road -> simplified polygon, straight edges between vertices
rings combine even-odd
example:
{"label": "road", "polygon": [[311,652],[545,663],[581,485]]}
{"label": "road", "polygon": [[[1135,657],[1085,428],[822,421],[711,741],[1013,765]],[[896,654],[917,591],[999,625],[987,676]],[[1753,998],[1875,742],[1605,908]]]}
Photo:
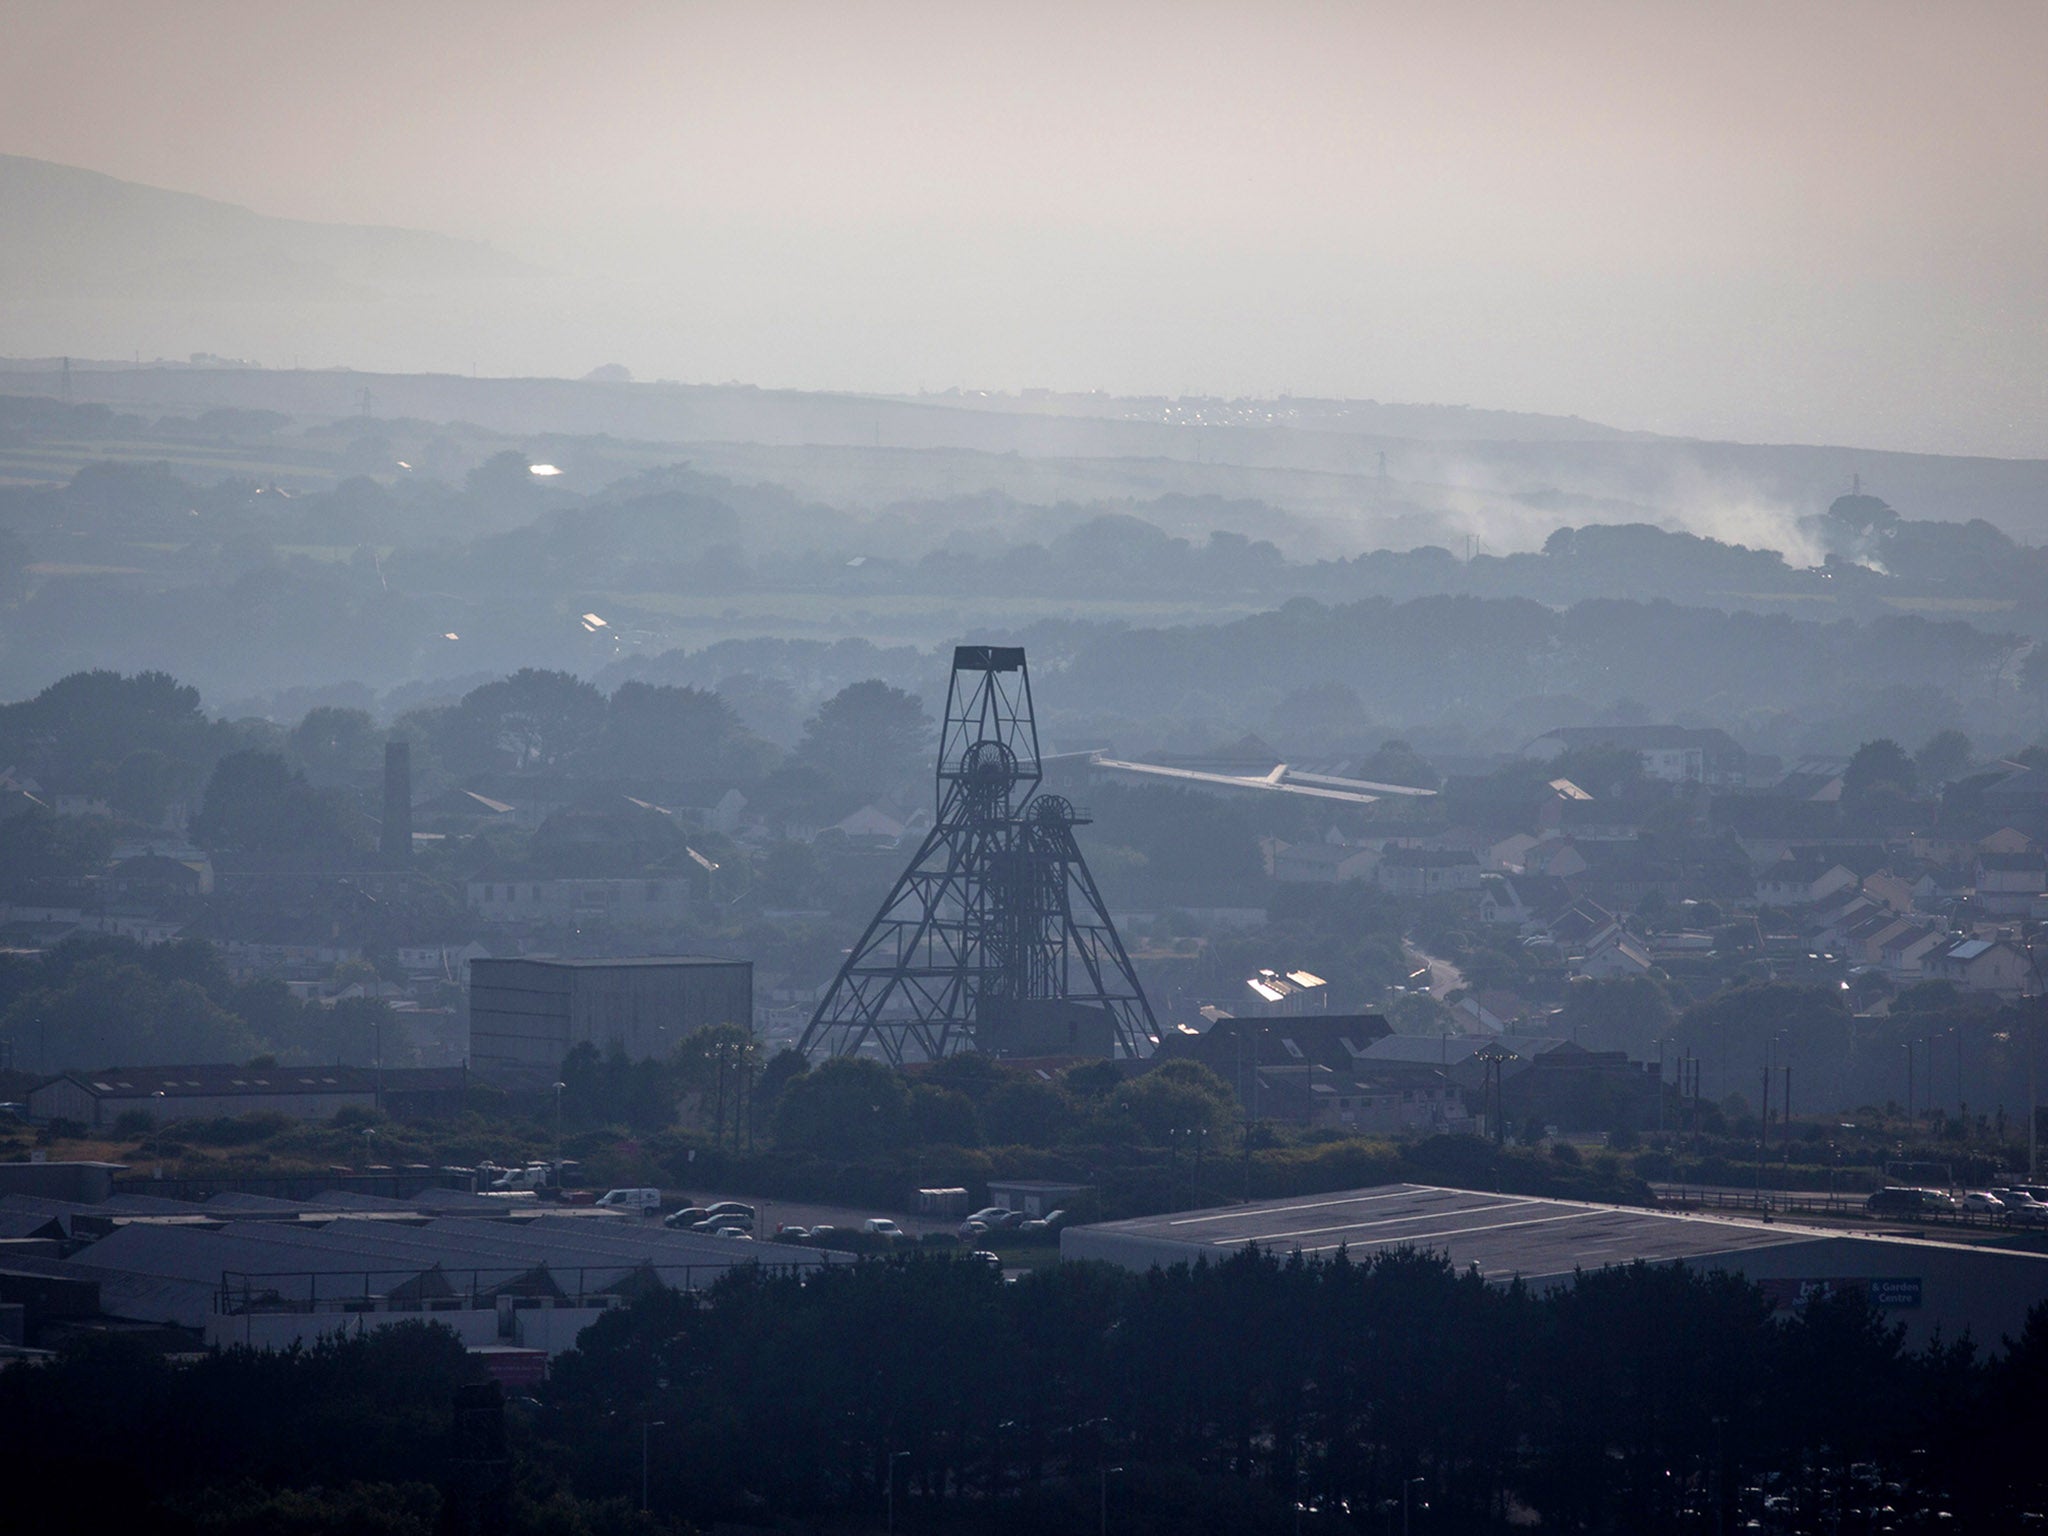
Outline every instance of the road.
{"label": "road", "polygon": [[1413,944],[1404,942],[1403,949],[1415,964],[1428,966],[1430,974],[1430,995],[1441,1002],[1451,991],[1465,988],[1467,984],[1463,972],[1449,961],[1429,954]]}

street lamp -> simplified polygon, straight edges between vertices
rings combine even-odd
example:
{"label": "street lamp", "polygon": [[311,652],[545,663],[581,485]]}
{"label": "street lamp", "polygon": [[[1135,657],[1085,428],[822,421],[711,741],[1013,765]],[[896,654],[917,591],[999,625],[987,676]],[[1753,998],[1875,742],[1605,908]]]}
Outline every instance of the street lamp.
{"label": "street lamp", "polygon": [[900,1461],[908,1458],[911,1453],[907,1450],[900,1450],[891,1453],[888,1457],[886,1483],[887,1530],[890,1536],[894,1534],[894,1493],[896,1478],[896,1465]]}
{"label": "street lamp", "polygon": [[654,1428],[664,1427],[666,1421],[643,1421],[642,1428],[641,1482],[640,1491],[640,1510],[644,1514],[649,1510],[649,1461],[648,1448],[650,1431]]}
{"label": "street lamp", "polygon": [[152,1097],[155,1102],[155,1113],[153,1117],[153,1123],[155,1154],[154,1179],[161,1181],[163,1176],[161,1141],[162,1137],[163,1103],[166,1095],[163,1090],[153,1092]]}
{"label": "street lamp", "polygon": [[[1402,1501],[1403,1515],[1403,1536],[1410,1536],[1410,1495],[1413,1488],[1426,1484],[1427,1478],[1416,1476],[1404,1480]],[[1428,1505],[1424,1503],[1423,1508],[1427,1509]]]}
{"label": "street lamp", "polygon": [[554,1149],[557,1162],[560,1161],[562,1149],[562,1120],[561,1097],[566,1084],[561,1081],[555,1081],[552,1085],[554,1100]]}
{"label": "street lamp", "polygon": [[1113,1473],[1121,1474],[1124,1470],[1122,1466],[1110,1466],[1105,1463],[1100,1470],[1099,1529],[1100,1536],[1107,1536],[1107,1478]]}
{"label": "street lamp", "polygon": [[1483,1097],[1490,1097],[1493,1109],[1494,1137],[1497,1148],[1504,1143],[1504,1122],[1502,1098],[1501,1069],[1505,1063],[1518,1059],[1516,1054],[1497,1045],[1489,1045],[1474,1053],[1474,1058],[1482,1063],[1486,1081],[1491,1087],[1490,1095],[1483,1093]]}

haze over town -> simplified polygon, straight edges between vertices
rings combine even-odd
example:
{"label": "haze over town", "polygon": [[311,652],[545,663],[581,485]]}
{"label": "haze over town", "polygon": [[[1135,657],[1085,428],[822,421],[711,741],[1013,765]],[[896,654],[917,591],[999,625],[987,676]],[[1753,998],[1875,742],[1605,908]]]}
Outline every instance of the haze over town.
{"label": "haze over town", "polygon": [[1451,402],[1563,414],[1681,435],[2007,455],[2048,453],[2039,359],[2048,309],[2048,115],[2039,86],[2048,22],[2036,5],[1569,6],[869,5],[631,6],[586,15],[556,4],[276,8],[246,0],[168,7],[14,0],[0,73],[0,140],[8,151],[305,221],[424,230],[486,243],[519,262],[488,295],[469,292],[461,251],[424,308],[292,293],[277,273],[244,273],[251,291],[197,313],[102,312],[90,334],[49,288],[7,294],[12,351],[184,355],[197,349],[322,367],[573,375],[612,360],[645,377],[860,390],[1047,387],[1132,394],[1315,395]]}
{"label": "haze over town", "polygon": [[111,1531],[650,1536],[806,1530],[1008,1536],[2014,1531],[2048,1520],[2048,1116],[2039,1104],[2048,948],[2048,9],[2024,4],[639,5],[0,1],[0,1438],[0,1511]]}

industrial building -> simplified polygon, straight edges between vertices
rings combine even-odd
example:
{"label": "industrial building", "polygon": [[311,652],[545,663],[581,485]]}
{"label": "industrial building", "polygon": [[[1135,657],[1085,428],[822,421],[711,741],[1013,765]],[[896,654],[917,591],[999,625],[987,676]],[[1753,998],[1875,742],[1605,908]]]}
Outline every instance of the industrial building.
{"label": "industrial building", "polygon": [[1538,1292],[1574,1283],[1578,1271],[1635,1263],[1677,1263],[1700,1271],[1726,1271],[1760,1284],[1788,1310],[1814,1289],[1859,1284],[1906,1330],[1909,1346],[1967,1334],[1987,1350],[2021,1334],[2030,1309],[2048,1300],[2048,1255],[1919,1238],[1402,1184],[1278,1201],[1178,1213],[1066,1229],[1061,1236],[1062,1259],[1104,1261],[1137,1271],[1215,1259],[1254,1245],[1265,1251],[1328,1258],[1343,1250],[1355,1257],[1401,1248],[1440,1253],[1459,1271],[1474,1270],[1496,1285],[1518,1278]]}
{"label": "industrial building", "polygon": [[699,1027],[729,1023],[751,1028],[753,1016],[753,963],[700,956],[617,959],[476,959],[470,965],[470,1064],[478,1073],[513,1078],[555,1073],[571,1049],[588,1042],[604,1053],[618,1045],[633,1059],[663,1058]]}
{"label": "industrial building", "polygon": [[325,1120],[344,1107],[379,1108],[405,1114],[459,1113],[467,1080],[463,1068],[244,1067],[227,1063],[62,1073],[30,1089],[26,1102],[30,1117],[40,1121],[64,1118],[97,1130],[111,1127],[124,1112],[141,1111],[157,1122],[274,1112],[302,1119]]}
{"label": "industrial building", "polygon": [[0,1246],[0,1302],[26,1305],[30,1335],[51,1343],[50,1327],[161,1327],[210,1344],[284,1348],[345,1328],[354,1331],[422,1317],[446,1324],[473,1348],[561,1352],[596,1318],[657,1283],[687,1290],[710,1285],[737,1264],[805,1267],[845,1260],[844,1255],[671,1230],[633,1214],[432,1189],[408,1201],[334,1192],[301,1202],[231,1192],[193,1203],[130,1194],[91,1204],[24,1195],[0,1195],[0,1222],[64,1236]]}

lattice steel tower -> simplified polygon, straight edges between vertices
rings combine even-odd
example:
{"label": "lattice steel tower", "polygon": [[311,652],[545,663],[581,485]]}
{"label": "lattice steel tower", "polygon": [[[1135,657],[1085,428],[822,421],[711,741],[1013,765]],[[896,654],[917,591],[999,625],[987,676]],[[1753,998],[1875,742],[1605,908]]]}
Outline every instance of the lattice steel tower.
{"label": "lattice steel tower", "polygon": [[1025,654],[1021,647],[961,646],[955,650],[936,769],[937,817],[931,831],[844,963],[798,1043],[802,1053],[852,1054],[872,1040],[892,1063],[974,1049],[1008,1055],[1144,1055],[1158,1042],[1156,1021],[1073,836],[1087,818],[1062,796],[1037,791],[1042,776]]}

